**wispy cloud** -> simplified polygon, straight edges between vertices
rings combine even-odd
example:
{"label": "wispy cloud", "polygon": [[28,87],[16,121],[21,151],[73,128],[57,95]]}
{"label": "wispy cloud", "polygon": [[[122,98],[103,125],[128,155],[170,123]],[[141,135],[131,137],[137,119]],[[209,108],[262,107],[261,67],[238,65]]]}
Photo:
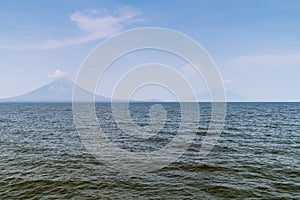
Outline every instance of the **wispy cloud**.
{"label": "wispy cloud", "polygon": [[53,72],[49,74],[48,73],[48,77],[52,78],[56,78],[63,77],[66,75],[60,70],[58,69]]}
{"label": "wispy cloud", "polygon": [[228,80],[224,80],[223,83],[223,84],[227,85],[231,85],[235,83],[233,80],[227,79]]}
{"label": "wispy cloud", "polygon": [[126,23],[134,22],[138,20],[136,17],[141,14],[140,12],[130,7],[125,6],[118,9],[117,15],[111,15],[101,16],[99,11],[95,10],[90,10],[83,12],[77,11],[71,14],[69,18],[70,21],[75,24],[78,29],[82,32],[81,36],[75,37],[71,37],[63,39],[48,39],[44,42],[31,44],[25,44],[9,46],[0,46],[0,48],[13,49],[30,49],[34,50],[37,49],[53,49],[62,47],[82,44],[99,39],[106,38],[123,30]]}
{"label": "wispy cloud", "polygon": [[267,55],[253,55],[241,56],[230,60],[230,64],[235,66],[248,67],[279,67],[298,66],[300,62],[300,54],[294,54],[278,55],[274,55],[271,54]]}
{"label": "wispy cloud", "polygon": [[18,73],[22,73],[24,70],[21,68],[17,68],[15,71]]}

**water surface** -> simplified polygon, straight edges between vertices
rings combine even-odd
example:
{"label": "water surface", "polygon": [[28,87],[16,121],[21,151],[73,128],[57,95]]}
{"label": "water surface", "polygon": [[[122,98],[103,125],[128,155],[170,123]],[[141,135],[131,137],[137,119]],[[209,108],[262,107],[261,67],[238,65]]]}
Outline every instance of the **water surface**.
{"label": "water surface", "polygon": [[[225,127],[218,143],[208,156],[202,159],[196,159],[210,119],[210,103],[200,103],[201,120],[199,124],[191,119],[191,123],[197,123],[198,129],[196,139],[184,155],[176,162],[160,170],[148,173],[119,173],[115,170],[106,166],[93,157],[82,144],[73,124],[72,108],[71,104],[12,104],[1,103],[0,108],[0,199],[38,199],[42,198],[65,199],[73,198],[78,199],[128,199],[132,198],[143,199],[287,199],[300,199],[300,103],[229,103],[227,107],[227,115]],[[167,112],[167,121],[162,130],[155,136],[147,140],[139,140],[127,136],[119,130],[111,115],[109,104],[97,104],[96,108],[99,121],[109,138],[121,147],[131,151],[153,151],[166,145],[175,135],[181,120],[179,104],[173,103],[164,103],[163,105]],[[131,116],[137,125],[146,126],[150,121],[148,110],[152,104],[146,103],[130,104]]]}

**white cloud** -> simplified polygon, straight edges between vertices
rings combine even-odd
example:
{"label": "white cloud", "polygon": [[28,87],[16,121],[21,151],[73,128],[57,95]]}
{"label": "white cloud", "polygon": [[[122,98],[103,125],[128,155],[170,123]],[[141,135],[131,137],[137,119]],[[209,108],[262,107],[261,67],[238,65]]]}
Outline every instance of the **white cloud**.
{"label": "white cloud", "polygon": [[130,7],[125,6],[118,9],[117,15],[112,15],[100,16],[98,10],[89,10],[85,12],[80,12],[78,11],[71,14],[69,20],[76,25],[77,28],[82,32],[81,36],[62,39],[49,39],[44,42],[36,44],[30,44],[10,46],[0,46],[0,48],[15,49],[53,49],[68,46],[76,45],[85,43],[99,39],[106,38],[123,30],[126,23],[130,23],[139,19],[135,18],[140,14],[140,12]]}
{"label": "white cloud", "polygon": [[227,79],[229,80],[225,80],[224,79],[223,84],[228,85],[230,85],[236,83],[232,80]]}
{"label": "white cloud", "polygon": [[63,76],[65,75],[62,71],[58,69],[53,72],[49,74],[48,73],[48,77],[53,78],[65,77]]}
{"label": "white cloud", "polygon": [[22,73],[24,70],[21,68],[17,68],[16,71],[18,73]]}
{"label": "white cloud", "polygon": [[244,67],[242,66],[249,67],[282,67],[295,66],[299,66],[300,60],[300,54],[296,54],[278,55],[274,55],[271,54],[267,55],[253,55],[241,56],[230,60],[230,64],[235,66],[239,66]]}

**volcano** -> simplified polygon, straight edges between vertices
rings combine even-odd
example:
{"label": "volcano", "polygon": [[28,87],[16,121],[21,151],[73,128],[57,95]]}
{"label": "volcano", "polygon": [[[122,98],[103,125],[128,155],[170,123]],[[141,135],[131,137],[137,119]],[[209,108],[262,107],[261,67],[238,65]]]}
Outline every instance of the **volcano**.
{"label": "volcano", "polygon": [[[71,81],[65,78],[59,78],[37,89],[22,95],[10,98],[4,99],[0,99],[0,102],[72,102],[73,88],[77,86],[81,93],[89,93],[89,92],[81,88]],[[99,95],[95,95],[95,101],[98,102],[109,102],[110,100],[109,98]]]}

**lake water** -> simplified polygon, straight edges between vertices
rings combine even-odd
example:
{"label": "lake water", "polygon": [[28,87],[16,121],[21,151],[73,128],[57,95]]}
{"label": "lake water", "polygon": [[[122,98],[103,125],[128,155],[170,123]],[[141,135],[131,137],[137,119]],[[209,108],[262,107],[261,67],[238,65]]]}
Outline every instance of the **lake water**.
{"label": "lake water", "polygon": [[[74,125],[71,104],[33,104],[1,103],[0,108],[0,199],[138,199],[300,199],[300,103],[228,103],[225,127],[214,149],[204,159],[198,159],[197,156],[210,119],[210,103],[200,103],[200,122],[196,122],[191,119],[191,123],[197,123],[198,130],[195,140],[183,155],[175,162],[161,169],[152,172],[142,173],[120,173],[116,170],[105,165],[92,156],[81,142]],[[181,117],[179,104],[173,103],[162,103],[168,115],[164,128],[155,136],[147,140],[136,141],[130,137],[124,137],[112,118],[109,104],[96,104],[97,115],[100,123],[108,137],[122,148],[132,151],[144,151],[145,145],[149,151],[155,151],[169,143],[177,132]],[[152,103],[136,103],[130,105],[131,117],[136,124],[142,127],[148,124],[150,120],[148,111]]]}

